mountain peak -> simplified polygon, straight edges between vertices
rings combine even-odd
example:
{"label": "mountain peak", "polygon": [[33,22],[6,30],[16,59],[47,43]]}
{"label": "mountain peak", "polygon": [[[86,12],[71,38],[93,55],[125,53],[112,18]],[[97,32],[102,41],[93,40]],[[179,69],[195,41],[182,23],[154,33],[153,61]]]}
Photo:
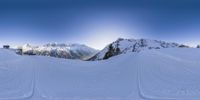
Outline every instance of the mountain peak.
{"label": "mountain peak", "polygon": [[141,38],[143,39],[130,39],[118,38],[118,39],[107,46],[102,50],[94,56],[89,59],[90,60],[102,60],[107,59],[113,56],[120,55],[118,54],[123,54],[131,52],[137,52],[137,53],[144,50],[158,49],[169,48],[187,48],[190,46],[183,45],[177,44],[179,43],[168,42],[157,40],[145,39]]}
{"label": "mountain peak", "polygon": [[46,44],[42,46],[31,46],[30,44],[26,44],[24,45],[20,48],[18,48],[22,50],[22,54],[33,55],[38,55],[49,56],[61,58],[72,59],[79,59],[83,60],[88,58],[96,54],[97,52],[98,51],[94,49],[82,44],[72,44],[56,43],[50,43]]}

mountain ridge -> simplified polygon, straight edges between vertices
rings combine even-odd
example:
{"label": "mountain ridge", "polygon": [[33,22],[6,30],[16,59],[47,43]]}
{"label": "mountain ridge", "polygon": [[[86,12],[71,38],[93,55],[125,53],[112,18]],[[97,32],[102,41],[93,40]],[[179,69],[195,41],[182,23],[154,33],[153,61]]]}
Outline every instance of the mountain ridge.
{"label": "mountain ridge", "polygon": [[103,49],[97,53],[97,54],[92,57],[88,59],[88,61],[103,60],[107,59],[114,56],[127,53],[130,52],[139,52],[145,50],[157,49],[170,48],[189,48],[189,46],[183,44],[179,44],[174,42],[167,42],[159,40],[147,39],[130,39],[118,38],[117,40],[113,42],[108,45]]}
{"label": "mountain ridge", "polygon": [[83,44],[74,44],[76,43],[72,44],[58,43],[50,43],[40,46],[33,46],[29,44],[24,44],[26,45],[20,46],[19,45],[18,50],[20,50],[20,54],[31,55],[37,55],[48,56],[60,58],[73,59],[79,59],[83,60],[87,59],[92,56],[98,52],[98,50],[94,49]]}

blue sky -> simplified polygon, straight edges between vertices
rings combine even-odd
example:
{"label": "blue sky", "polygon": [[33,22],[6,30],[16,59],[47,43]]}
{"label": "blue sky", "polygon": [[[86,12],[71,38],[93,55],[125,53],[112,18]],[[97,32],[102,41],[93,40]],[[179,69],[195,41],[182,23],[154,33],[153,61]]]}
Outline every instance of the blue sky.
{"label": "blue sky", "polygon": [[6,44],[15,45],[21,45],[27,43],[38,45],[47,43],[51,42],[66,43],[82,43],[87,45],[101,50],[104,46],[120,37],[127,38],[146,38],[170,41],[175,42],[183,43],[187,44],[192,45],[200,44],[200,2],[197,0],[0,0],[0,45]]}

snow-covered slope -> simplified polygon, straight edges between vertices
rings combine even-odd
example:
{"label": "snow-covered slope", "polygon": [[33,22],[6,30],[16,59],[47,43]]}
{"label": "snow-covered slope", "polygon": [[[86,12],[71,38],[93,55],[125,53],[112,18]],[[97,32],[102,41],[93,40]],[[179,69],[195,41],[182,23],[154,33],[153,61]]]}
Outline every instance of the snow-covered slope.
{"label": "snow-covered slope", "polygon": [[59,59],[50,57],[36,56],[23,56],[17,55],[11,51],[0,49],[0,100],[199,100],[200,98],[200,62],[200,49],[182,48],[172,48],[170,49],[145,50],[138,53],[129,53],[113,57],[109,60],[97,61],[85,61],[65,59]]}
{"label": "snow-covered slope", "polygon": [[107,59],[111,57],[116,55],[123,54],[131,52],[139,52],[145,50],[155,49],[170,48],[188,48],[188,46],[184,45],[176,44],[178,43],[173,43],[162,41],[146,39],[127,39],[119,38],[119,39],[115,41],[107,46],[102,50],[94,56],[87,60],[100,60]]}
{"label": "snow-covered slope", "polygon": [[22,51],[23,54],[34,55],[40,55],[56,57],[60,58],[75,59],[81,59],[83,60],[88,58],[96,54],[97,52],[98,51],[94,49],[84,45],[78,44],[61,44],[51,43],[53,44],[48,44],[41,46],[32,46],[28,44],[26,44],[21,47]]}

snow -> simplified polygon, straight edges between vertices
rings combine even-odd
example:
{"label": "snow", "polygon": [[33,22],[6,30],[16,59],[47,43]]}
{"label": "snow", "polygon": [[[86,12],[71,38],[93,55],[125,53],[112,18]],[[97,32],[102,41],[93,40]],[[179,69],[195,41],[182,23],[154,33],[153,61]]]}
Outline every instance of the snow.
{"label": "snow", "polygon": [[200,60],[200,49],[184,48],[169,48],[171,49],[145,50],[138,53],[129,53],[113,57],[107,60],[99,61],[86,61],[63,59],[41,56],[20,56],[11,51],[4,49],[0,49],[0,100],[48,100],[199,100],[200,98]]}
{"label": "snow", "polygon": [[80,59],[82,60],[87,59],[92,56],[96,54],[98,51],[85,45],[79,44],[62,44],[55,43],[51,43],[41,46],[33,46],[29,44],[26,44],[20,47],[19,45],[19,49],[22,49],[22,53],[24,54],[31,55],[38,55],[49,56],[61,58],[74,59]]}
{"label": "snow", "polygon": [[170,42],[161,41],[157,40],[143,39],[126,39],[120,38],[118,39],[104,48],[104,49],[99,52],[94,56],[89,59],[90,60],[103,60],[105,55],[109,50],[109,46],[112,45],[112,46],[116,51],[116,48],[119,48],[120,49],[120,53],[118,54],[124,54],[132,52],[140,52],[144,50],[158,49],[167,48],[180,48],[180,46],[184,46],[181,48],[187,48],[187,46],[185,45],[181,45],[176,43]]}

